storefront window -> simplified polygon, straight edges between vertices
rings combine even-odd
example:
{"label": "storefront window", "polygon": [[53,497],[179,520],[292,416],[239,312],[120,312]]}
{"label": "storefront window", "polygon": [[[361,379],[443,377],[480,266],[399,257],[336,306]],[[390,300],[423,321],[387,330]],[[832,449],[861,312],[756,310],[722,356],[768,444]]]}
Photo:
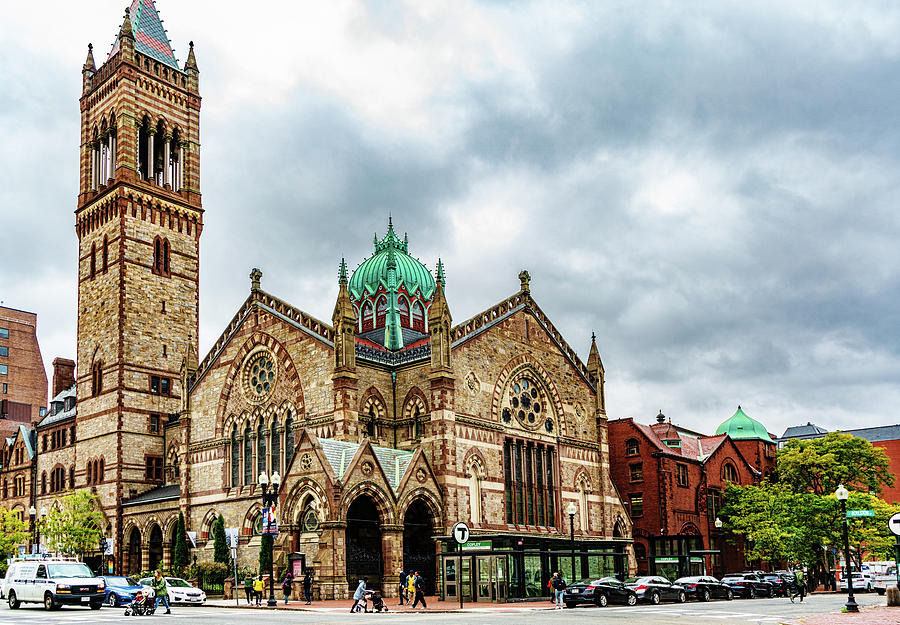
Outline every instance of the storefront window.
{"label": "storefront window", "polygon": [[590,555],[588,558],[588,567],[589,573],[588,577],[592,580],[607,576],[611,577],[616,575],[615,564],[615,560],[613,556],[596,556]]}
{"label": "storefront window", "polygon": [[541,559],[539,555],[526,555],[524,558],[524,572],[526,597],[533,597],[542,596],[545,582],[542,577]]}

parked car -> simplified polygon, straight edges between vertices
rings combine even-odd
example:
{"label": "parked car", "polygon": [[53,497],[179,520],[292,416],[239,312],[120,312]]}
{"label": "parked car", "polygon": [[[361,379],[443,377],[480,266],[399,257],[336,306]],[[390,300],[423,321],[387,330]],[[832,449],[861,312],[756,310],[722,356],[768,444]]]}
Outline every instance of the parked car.
{"label": "parked car", "polygon": [[23,602],[42,603],[48,611],[63,605],[77,605],[88,606],[92,609],[100,609],[104,596],[105,582],[94,575],[86,565],[74,558],[52,558],[12,560],[1,589],[10,609],[18,609]]}
{"label": "parked car", "polygon": [[730,586],[711,576],[691,576],[677,579],[674,583],[683,586],[687,597],[706,602],[713,598],[731,600],[733,599],[734,593]]}
{"label": "parked car", "polygon": [[[852,581],[854,591],[867,592],[872,592],[875,586],[875,578],[870,572],[852,572]],[[839,585],[839,589],[845,592],[848,590],[847,577],[845,574],[841,579]]]}
{"label": "parked car", "polygon": [[672,601],[683,603],[686,601],[687,597],[685,590],[682,586],[672,583],[660,576],[646,576],[638,578],[630,578],[625,581],[625,585],[636,593],[639,600],[653,604],[658,604],[662,601]]}
{"label": "parked car", "polygon": [[99,579],[103,579],[106,585],[104,604],[110,607],[115,607],[123,605],[129,605],[133,600],[137,592],[142,588],[134,578],[118,576],[104,576]]}
{"label": "parked car", "polygon": [[[206,600],[206,595],[204,591],[193,586],[183,579],[172,577],[165,577],[170,604],[189,604],[202,605]],[[153,587],[154,578],[147,578],[140,579],[139,584]]]}
{"label": "parked car", "polygon": [[605,577],[593,581],[585,580],[570,585],[565,589],[564,601],[567,608],[573,608],[580,604],[590,604],[604,607],[609,603],[619,603],[632,606],[637,604],[638,597],[634,590],[630,589],[622,582],[615,578]]}
{"label": "parked car", "polygon": [[758,596],[771,597],[774,595],[774,588],[771,583],[763,580],[755,573],[731,573],[725,575],[721,581],[725,584],[731,587],[735,595],[744,598],[754,598]]}
{"label": "parked car", "polygon": [[785,572],[776,572],[778,571],[765,573],[762,577],[763,580],[772,584],[774,592],[776,596],[787,596],[794,581],[794,576]]}

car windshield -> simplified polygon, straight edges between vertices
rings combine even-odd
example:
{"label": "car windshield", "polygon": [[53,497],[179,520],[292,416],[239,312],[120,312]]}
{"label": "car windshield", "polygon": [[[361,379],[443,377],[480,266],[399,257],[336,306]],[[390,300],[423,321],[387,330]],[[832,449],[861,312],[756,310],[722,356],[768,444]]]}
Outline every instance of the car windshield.
{"label": "car windshield", "polygon": [[86,565],[82,563],[65,563],[61,564],[47,564],[48,574],[50,578],[94,578],[94,575]]}
{"label": "car windshield", "polygon": [[701,581],[701,577],[683,577],[675,580],[674,584],[689,583],[695,583]]}
{"label": "car windshield", "polygon": [[739,576],[735,576],[729,575],[722,578],[722,581],[732,581],[743,580],[743,577]]}
{"label": "car windshield", "polygon": [[128,577],[106,577],[106,584],[114,586],[136,586],[137,582],[134,578]]}
{"label": "car windshield", "polygon": [[646,577],[642,577],[640,578],[630,578],[626,579],[625,584],[640,584],[652,582],[652,578]]}
{"label": "car windshield", "polygon": [[595,581],[591,584],[600,584],[616,586],[621,586],[622,582],[615,578],[611,577],[605,577]]}
{"label": "car windshield", "polygon": [[169,586],[176,587],[180,587],[193,588],[193,586],[184,580],[179,578],[166,578]]}

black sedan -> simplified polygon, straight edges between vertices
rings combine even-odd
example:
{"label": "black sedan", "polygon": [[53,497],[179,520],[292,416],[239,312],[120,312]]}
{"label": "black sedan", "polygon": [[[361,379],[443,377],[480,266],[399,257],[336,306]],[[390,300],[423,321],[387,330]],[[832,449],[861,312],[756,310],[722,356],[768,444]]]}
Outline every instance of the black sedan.
{"label": "black sedan", "polygon": [[735,595],[744,598],[754,598],[758,596],[770,597],[774,596],[774,588],[771,583],[763,580],[755,573],[731,573],[722,578],[722,583],[726,584],[731,587]]}
{"label": "black sedan", "polygon": [[713,576],[692,576],[678,579],[673,583],[683,586],[687,597],[706,602],[713,598],[732,600],[734,596],[734,593],[730,586],[721,582]]}
{"label": "black sedan", "polygon": [[672,583],[660,576],[647,576],[638,578],[630,578],[625,581],[625,585],[633,590],[636,594],[639,600],[653,604],[658,604],[662,601],[672,601],[683,603],[686,601],[687,597],[685,590],[682,586]]}
{"label": "black sedan", "polygon": [[794,576],[788,573],[774,572],[766,573],[762,576],[763,580],[772,583],[774,591],[777,596],[787,596],[790,590],[791,585],[794,580]]}
{"label": "black sedan", "polygon": [[607,577],[591,581],[585,580],[568,586],[565,591],[564,602],[567,608],[573,608],[580,604],[592,604],[603,608],[609,603],[619,603],[632,606],[637,604],[638,598],[636,593],[619,580],[611,577]]}

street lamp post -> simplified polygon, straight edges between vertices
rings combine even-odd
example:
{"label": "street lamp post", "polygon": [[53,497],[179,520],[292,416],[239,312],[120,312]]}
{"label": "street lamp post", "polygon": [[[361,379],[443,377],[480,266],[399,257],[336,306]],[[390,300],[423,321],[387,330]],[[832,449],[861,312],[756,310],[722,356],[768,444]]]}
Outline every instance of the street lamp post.
{"label": "street lamp post", "polygon": [[[263,508],[273,507],[277,504],[278,492],[281,482],[281,478],[278,472],[274,472],[271,478],[271,492],[269,492],[270,479],[265,472],[261,472],[258,477],[258,482],[262,489]],[[270,591],[269,598],[267,602],[267,607],[277,607],[277,602],[274,596],[274,540],[272,537],[269,547],[269,555]],[[267,528],[268,518],[266,518],[263,527],[264,533]]]}
{"label": "street lamp post", "polygon": [[571,559],[571,583],[576,583],[575,552],[574,519],[578,509],[574,502],[570,502],[566,509],[566,513],[568,514],[570,522]]}
{"label": "street lamp post", "polygon": [[37,510],[33,504],[29,509],[30,526],[31,530],[32,542],[32,553],[36,553],[38,549],[36,548],[39,544],[37,536],[37,527],[36,520]]}
{"label": "street lamp post", "polygon": [[848,600],[845,606],[848,612],[859,613],[859,608],[854,596],[852,578],[852,566],[850,556],[849,542],[848,523],[846,515],[846,502],[850,494],[843,484],[840,484],[835,492],[836,497],[840,503],[841,507],[843,530],[843,539],[846,565],[845,572],[848,584]]}
{"label": "street lamp post", "polygon": [[722,530],[724,524],[722,520],[717,516],[714,523],[717,531],[720,545],[720,559],[719,557],[721,571],[720,572],[720,578],[724,576],[725,572],[724,551],[724,538]]}

